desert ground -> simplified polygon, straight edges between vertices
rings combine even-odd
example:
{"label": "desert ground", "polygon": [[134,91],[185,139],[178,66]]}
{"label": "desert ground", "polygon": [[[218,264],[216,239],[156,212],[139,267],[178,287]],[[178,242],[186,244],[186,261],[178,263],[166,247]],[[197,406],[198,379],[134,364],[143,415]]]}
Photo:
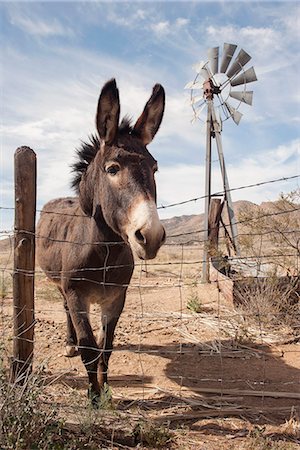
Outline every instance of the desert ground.
{"label": "desert ground", "polygon": [[[44,380],[43,402],[57,411],[67,429],[87,432],[87,423],[95,425],[93,433],[103,437],[102,446],[86,448],[146,448],[207,449],[300,449],[300,349],[299,338],[286,326],[271,328],[254,320],[248,320],[242,312],[223,298],[215,283],[201,284],[201,249],[196,246],[165,246],[157,259],[150,263],[137,263],[124,310],[117,327],[109,371],[112,400],[107,407],[97,410],[91,408],[87,399],[87,376],[80,357],[68,358],[64,356],[65,326],[65,315],[60,295],[37,267],[35,297],[35,328],[34,373],[40,373]],[[2,246],[1,259],[2,274],[1,337],[5,364],[9,365],[12,348],[12,289],[11,280],[12,254],[10,246]],[[154,430],[160,430],[161,434],[147,437],[145,432],[142,441],[137,442],[134,430],[141,423],[150,423]],[[96,332],[99,323],[100,313],[96,305],[91,312],[91,319]]]}

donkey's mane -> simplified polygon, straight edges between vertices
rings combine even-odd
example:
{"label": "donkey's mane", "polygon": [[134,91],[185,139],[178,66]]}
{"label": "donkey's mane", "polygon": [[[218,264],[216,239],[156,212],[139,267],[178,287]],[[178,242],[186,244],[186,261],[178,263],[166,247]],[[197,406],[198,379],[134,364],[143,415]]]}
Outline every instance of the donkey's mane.
{"label": "donkey's mane", "polygon": [[[83,175],[86,171],[89,165],[95,157],[100,147],[100,138],[96,135],[92,134],[89,138],[89,142],[82,142],[81,147],[76,150],[77,160],[72,166],[73,178],[71,183],[71,187],[75,189],[78,193],[79,188],[79,184]],[[118,133],[119,136],[129,134],[132,132],[133,128],[131,123],[131,119],[126,115],[122,120],[119,126]]]}

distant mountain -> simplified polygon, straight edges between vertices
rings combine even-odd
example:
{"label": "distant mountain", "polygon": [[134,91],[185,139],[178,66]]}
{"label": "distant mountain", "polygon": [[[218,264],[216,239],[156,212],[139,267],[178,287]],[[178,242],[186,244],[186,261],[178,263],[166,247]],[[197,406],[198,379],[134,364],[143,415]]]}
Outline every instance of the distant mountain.
{"label": "distant mountain", "polygon": [[[162,220],[166,230],[167,236],[167,242],[185,243],[190,241],[203,240],[204,234],[203,232],[204,228],[204,213],[197,215],[184,215]],[[233,202],[234,211],[237,218],[241,208],[255,206],[255,204],[245,200]],[[9,239],[0,240],[0,251],[7,251],[11,246]],[[266,202],[262,204],[266,209],[272,208],[273,202]],[[227,212],[223,211],[224,222],[228,224]]]}
{"label": "distant mountain", "polygon": [[167,239],[167,243],[184,243],[193,240],[191,241],[202,239],[203,235],[204,223],[204,214],[197,215],[186,215],[163,220],[161,220],[166,230]]}
{"label": "distant mountain", "polygon": [[[185,243],[190,241],[203,240],[204,234],[204,213],[197,215],[188,215],[178,216],[167,219],[162,220],[163,225],[165,226],[167,237],[167,242]],[[247,207],[255,206],[255,204],[251,202],[245,200],[241,200],[233,203],[234,212],[236,217],[238,217],[239,211]],[[224,222],[228,224],[227,212],[223,211]]]}
{"label": "distant mountain", "polygon": [[5,239],[0,239],[0,252],[3,253],[10,251],[12,248],[13,250],[14,243],[13,238],[3,238]]}

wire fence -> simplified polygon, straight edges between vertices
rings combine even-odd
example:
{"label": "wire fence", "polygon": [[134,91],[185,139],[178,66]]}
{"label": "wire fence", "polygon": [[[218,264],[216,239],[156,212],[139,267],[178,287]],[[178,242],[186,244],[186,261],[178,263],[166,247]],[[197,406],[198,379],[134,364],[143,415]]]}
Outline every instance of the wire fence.
{"label": "wire fence", "polygon": [[[109,247],[127,244],[118,242],[81,242],[77,240],[59,239],[34,233],[36,239],[47,239],[60,245],[77,246],[100,246],[107,250],[104,266],[50,271],[47,275],[58,282],[65,279],[92,283],[97,288],[128,287],[127,300],[116,331],[114,350],[110,363],[109,378],[119,410],[130,411],[137,406],[150,416],[170,420],[181,418],[225,416],[281,415],[286,419],[299,405],[299,317],[299,278],[300,207],[296,204],[288,204],[285,210],[272,210],[237,220],[239,240],[245,252],[243,256],[225,257],[227,238],[222,231],[219,238],[220,252],[213,257],[212,282],[206,286],[201,283],[202,251],[207,242],[203,237],[205,230],[201,225],[189,231],[170,233],[157,258],[152,261],[135,261],[133,278],[129,284],[93,280],[89,275],[109,272],[127,267],[127,264],[109,264]],[[80,359],[64,357],[65,325],[65,313],[61,297],[55,286],[48,283],[43,271],[38,267],[33,271],[20,269],[16,271],[27,277],[35,277],[35,337],[34,368],[42,372],[47,381],[45,403],[50,402],[66,414],[74,414],[82,409],[87,387],[86,373]],[[9,359],[13,342],[12,303],[12,278],[16,272],[13,267],[14,234],[28,230],[0,230],[0,264],[2,349]],[[89,314],[95,332],[101,331],[101,308],[94,303]],[[296,179],[300,174],[231,189],[238,190]],[[205,196],[159,207],[163,209],[200,200]],[[260,231],[252,224],[268,221]],[[275,227],[276,219],[281,220],[281,227]],[[69,215],[43,210],[43,213]],[[0,209],[14,209],[0,206]],[[17,335],[13,339],[23,339]],[[225,195],[221,192],[214,195]]]}

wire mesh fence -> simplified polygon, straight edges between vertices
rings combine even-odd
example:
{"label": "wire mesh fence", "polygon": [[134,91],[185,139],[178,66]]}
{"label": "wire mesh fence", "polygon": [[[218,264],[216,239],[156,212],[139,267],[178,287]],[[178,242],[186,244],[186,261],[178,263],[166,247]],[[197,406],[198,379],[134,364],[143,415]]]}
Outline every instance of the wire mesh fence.
{"label": "wire mesh fence", "polygon": [[[129,286],[125,306],[115,333],[114,348],[109,370],[109,380],[113,394],[115,411],[135,417],[148,417],[159,422],[194,420],[201,418],[240,416],[254,422],[263,417],[281,417],[282,421],[290,417],[292,411],[298,411],[300,402],[299,299],[299,206],[291,203],[286,210],[268,211],[251,218],[238,220],[239,240],[255,239],[252,246],[244,244],[244,256],[224,258],[226,247],[226,234],[220,234],[220,251],[214,258],[218,271],[211,267],[214,272],[211,283],[203,285],[200,280],[203,247],[208,244],[203,238],[203,226],[187,232],[168,234],[166,243],[155,260],[146,262],[136,260],[133,277]],[[45,381],[44,403],[58,408],[61,415],[77,422],[86,408],[87,377],[79,357],[69,358],[64,356],[64,351],[66,321],[62,298],[56,287],[47,280],[42,270],[37,266],[35,271],[20,271],[27,277],[35,277],[35,302],[34,373],[39,372]],[[4,360],[8,361],[12,353],[13,339],[23,339],[13,335],[12,305],[12,288],[14,245],[14,234],[23,230],[1,230],[0,234],[1,344]],[[288,226],[280,229],[251,229],[251,224],[269,218],[273,221],[278,217],[289,217]],[[94,303],[89,314],[95,333],[100,332],[100,306]],[[75,280],[85,280],[87,269],[76,269],[73,273],[59,272],[56,277],[68,277]],[[106,264],[102,267],[89,267],[87,271],[118,270],[121,266],[110,266]],[[81,242],[51,239],[63,245],[86,245]],[[120,243],[94,241],[87,244],[109,247]],[[278,238],[279,246],[270,241],[270,236]],[[106,282],[93,282],[97,285],[112,285]],[[226,264],[230,264],[231,273],[226,271]],[[45,238],[36,232],[35,239]],[[283,287],[277,280],[284,280]]]}

